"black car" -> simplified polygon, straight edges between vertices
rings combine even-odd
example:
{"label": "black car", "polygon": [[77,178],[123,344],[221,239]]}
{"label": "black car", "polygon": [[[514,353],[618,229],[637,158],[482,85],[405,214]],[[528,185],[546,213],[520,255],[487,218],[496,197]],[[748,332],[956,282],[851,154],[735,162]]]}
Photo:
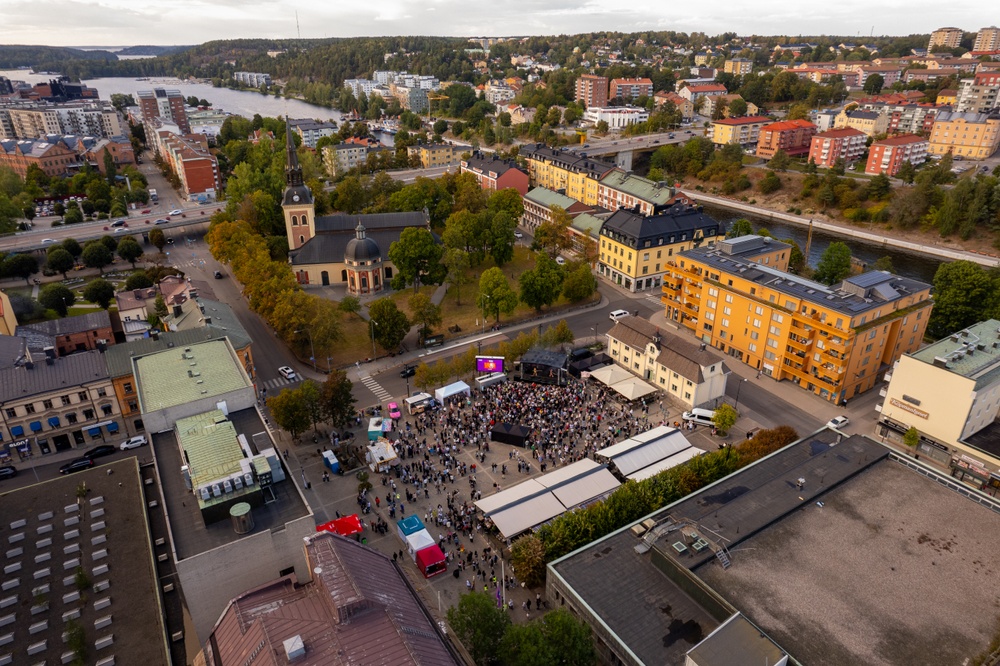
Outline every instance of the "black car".
{"label": "black car", "polygon": [[17,476],[17,470],[12,466],[2,466],[0,469],[0,479],[12,478]]}
{"label": "black car", "polygon": [[83,458],[91,460],[97,458],[114,454],[118,450],[113,445],[101,445],[84,453]]}
{"label": "black car", "polygon": [[59,470],[60,474],[67,474],[94,467],[95,465],[94,461],[89,458],[78,458],[60,467]]}
{"label": "black car", "polygon": [[411,377],[415,375],[416,370],[415,366],[404,365],[402,370],[400,372],[400,377],[403,378]]}
{"label": "black car", "polygon": [[214,278],[217,279],[222,279],[223,277],[223,275],[221,271],[215,271],[214,274]]}

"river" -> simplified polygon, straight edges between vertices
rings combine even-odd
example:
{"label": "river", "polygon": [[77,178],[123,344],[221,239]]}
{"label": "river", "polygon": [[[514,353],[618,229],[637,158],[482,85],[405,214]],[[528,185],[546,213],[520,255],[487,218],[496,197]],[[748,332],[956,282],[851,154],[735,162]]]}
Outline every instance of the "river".
{"label": "river", "polygon": [[[929,284],[933,282],[934,275],[943,260],[902,252],[890,247],[883,247],[863,243],[851,238],[845,238],[814,230],[812,242],[807,260],[810,266],[815,267],[825,249],[834,241],[841,241],[849,246],[854,257],[870,265],[883,256],[891,257],[895,272],[903,276],[919,280]],[[808,233],[807,227],[736,212],[705,204],[705,212],[715,219],[723,221],[728,225],[740,218],[748,218],[756,229],[767,228],[775,238],[782,239],[789,238],[795,240],[804,252]]]}

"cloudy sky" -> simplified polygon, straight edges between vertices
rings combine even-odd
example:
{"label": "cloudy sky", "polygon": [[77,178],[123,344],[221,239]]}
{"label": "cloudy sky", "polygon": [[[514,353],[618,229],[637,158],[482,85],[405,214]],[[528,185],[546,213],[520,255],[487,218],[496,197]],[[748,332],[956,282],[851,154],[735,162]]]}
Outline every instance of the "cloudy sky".
{"label": "cloudy sky", "polygon": [[999,19],[995,16],[984,18],[983,9],[990,4],[968,0],[844,0],[822,3],[800,3],[801,11],[788,11],[795,4],[784,0],[705,0],[695,3],[666,2],[662,0],[633,0],[627,3],[610,0],[381,0],[377,2],[311,1],[296,4],[269,0],[4,0],[0,2],[0,43],[87,46],[108,46],[142,44],[194,44],[215,39],[250,37],[288,38],[296,36],[296,9],[302,37],[315,38],[349,36],[414,34],[463,36],[579,33],[600,30],[636,31],[651,30],[702,31],[712,35],[731,30],[741,34],[831,34],[851,36],[927,33],[939,26],[957,26],[972,32]]}

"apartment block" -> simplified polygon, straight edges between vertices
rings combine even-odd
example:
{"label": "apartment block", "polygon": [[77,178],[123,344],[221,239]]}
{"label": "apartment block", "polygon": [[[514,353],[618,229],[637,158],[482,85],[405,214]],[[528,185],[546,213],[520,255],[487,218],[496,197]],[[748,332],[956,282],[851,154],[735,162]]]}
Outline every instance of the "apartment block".
{"label": "apartment block", "polygon": [[728,94],[728,91],[724,85],[713,83],[702,83],[698,84],[685,85],[678,90],[678,94],[693,103],[697,109],[698,104],[698,99],[702,97],[708,97]]}
{"label": "apartment block", "polygon": [[955,48],[959,46],[964,33],[961,28],[951,27],[944,27],[933,31],[928,43],[928,51],[938,46],[950,48]]}
{"label": "apartment block", "polygon": [[651,96],[653,93],[653,84],[651,80],[647,78],[618,78],[610,80],[608,99],[613,99],[620,98],[626,100],[635,99],[642,96]]}
{"label": "apartment block", "polygon": [[573,219],[585,214],[593,212],[594,208],[569,197],[564,194],[542,187],[533,187],[523,198],[523,212],[520,223],[530,230],[535,230],[540,225],[552,221],[552,213],[553,207],[561,208]]}
{"label": "apartment block", "polygon": [[471,173],[477,180],[483,189],[491,192],[506,188],[512,188],[518,191],[522,197],[527,194],[529,187],[529,177],[526,171],[520,168],[515,162],[501,159],[493,155],[486,155],[477,151],[461,162],[460,173]]}
{"label": "apartment block", "polygon": [[266,73],[239,71],[233,73],[233,78],[239,83],[257,88],[264,87],[270,87],[272,83],[270,74]]}
{"label": "apartment block", "polygon": [[79,164],[79,159],[76,152],[60,141],[50,142],[46,140],[0,140],[0,165],[8,167],[14,171],[22,178],[26,176],[28,168],[33,164],[37,166],[47,175],[51,177],[62,176],[72,167]]}
{"label": "apartment block", "polygon": [[663,285],[666,318],[690,329],[703,342],[777,380],[787,380],[831,402],[841,403],[873,387],[880,377],[901,355],[919,350],[933,304],[928,284],[878,270],[854,276],[832,287],[786,273],[789,245],[756,236],[745,236],[682,252]]}
{"label": "apartment block", "polygon": [[190,134],[191,130],[186,112],[184,98],[179,90],[167,90],[160,87],[150,91],[138,91],[137,96],[143,121],[148,127],[152,120],[158,117],[177,125],[181,134]]}
{"label": "apartment block", "polygon": [[834,124],[834,129],[849,128],[853,128],[858,130],[869,136],[886,133],[889,123],[889,119],[888,114],[880,112],[858,110],[846,111],[840,112],[835,119]]}
{"label": "apartment block", "polygon": [[668,102],[672,103],[681,114],[683,120],[690,120],[694,115],[694,107],[692,102],[675,92],[668,92],[663,91],[654,93],[654,101],[657,107],[662,106]]}
{"label": "apartment block", "polygon": [[943,155],[949,152],[956,156],[971,159],[984,159],[994,154],[1000,146],[1000,115],[980,113],[963,113],[942,111],[937,115],[929,139],[928,152],[933,155]]}
{"label": "apartment block", "polygon": [[608,96],[609,82],[606,77],[587,74],[579,76],[576,82],[576,86],[575,101],[581,103],[585,108],[596,107],[606,107],[608,104]]}
{"label": "apartment block", "polygon": [[542,187],[555,191],[562,191],[568,196],[589,206],[596,206],[598,202],[598,184],[602,177],[615,168],[613,164],[572,151],[564,149],[555,149],[539,143],[521,146],[519,153],[526,163],[531,184],[536,187]]}
{"label": "apartment block", "polygon": [[675,189],[663,182],[656,182],[621,170],[616,169],[607,173],[598,183],[598,206],[611,211],[621,208],[638,210],[642,215],[651,215],[657,207],[663,207],[672,203],[675,196]]}
{"label": "apartment block", "polygon": [[713,121],[710,130],[710,137],[714,144],[721,146],[733,143],[738,144],[746,148],[753,147],[758,143],[761,129],[772,122],[770,118],[762,116],[744,116],[746,117],[731,118]]}
{"label": "apartment block", "polygon": [[644,215],[637,209],[620,209],[607,218],[600,230],[598,274],[632,292],[659,289],[676,255],[686,250],[705,245],[711,246],[724,236],[723,225],[697,208],[681,204],[676,204],[668,208],[658,206],[651,215]]}
{"label": "apartment block", "polygon": [[207,138],[202,135],[191,135],[181,136],[166,130],[162,130],[156,133],[158,152],[170,168],[178,177],[181,183],[181,190],[184,197],[190,200],[215,200],[220,188],[219,171],[216,159],[208,149]]}
{"label": "apartment block", "polygon": [[408,156],[417,158],[423,168],[427,168],[450,165],[455,163],[455,159],[458,154],[455,147],[450,144],[445,144],[421,144],[414,146],[409,146],[407,149]]}
{"label": "apartment block", "polygon": [[643,107],[624,106],[622,107],[590,107],[583,114],[583,121],[595,124],[606,121],[609,129],[619,130],[633,124],[648,121],[650,112]]}
{"label": "apartment block", "polygon": [[125,126],[118,111],[107,102],[97,101],[52,103],[32,102],[13,102],[0,105],[0,139],[27,139],[43,137],[50,134],[76,135],[106,138],[126,135]]}
{"label": "apartment block", "polygon": [[315,149],[316,145],[320,138],[325,137],[332,136],[337,133],[337,125],[333,122],[319,122],[309,119],[303,119],[299,120],[290,120],[293,130],[299,134],[303,145],[309,148]]}
{"label": "apartment block", "polygon": [[724,64],[723,69],[724,73],[727,73],[741,76],[751,73],[753,65],[753,61],[748,59],[735,58],[733,59],[727,59]]}
{"label": "apartment block", "polygon": [[814,124],[804,120],[792,120],[768,124],[761,128],[757,145],[756,155],[765,159],[771,159],[778,150],[782,150],[790,156],[799,156],[807,154],[810,148],[812,137],[817,133],[817,128]]}
{"label": "apartment block", "polygon": [[746,102],[738,93],[729,94],[706,97],[701,111],[703,115],[710,117],[716,117],[716,107],[721,106],[723,118],[729,118],[733,116],[729,109],[730,104],[736,100],[743,100],[746,104],[746,112],[741,115],[748,116],[755,116],[759,114],[759,107],[751,102]]}
{"label": "apartment block", "polygon": [[988,52],[1000,50],[1000,29],[995,26],[991,26],[979,29],[973,48],[973,52]]}
{"label": "apartment block", "polygon": [[867,138],[865,133],[857,129],[847,127],[818,133],[812,137],[809,154],[809,160],[814,162],[818,166],[828,168],[833,167],[837,160],[841,159],[847,164],[857,161],[865,153]]}
{"label": "apartment block", "polygon": [[979,82],[1000,77],[994,76],[978,76],[974,79],[965,79],[960,81],[954,110],[959,113],[989,113],[998,107],[998,95],[1000,95],[1000,82],[991,83]]}
{"label": "apartment block", "polygon": [[381,149],[362,142],[345,142],[334,145],[325,146],[322,150],[322,156],[324,167],[330,175],[336,177],[354,168],[366,165],[369,156]]}
{"label": "apartment block", "polygon": [[889,176],[895,176],[903,164],[908,162],[916,166],[925,162],[929,143],[926,138],[912,134],[907,135],[899,135],[875,142],[870,146],[869,157],[866,166],[866,173],[876,175],[884,173]]}

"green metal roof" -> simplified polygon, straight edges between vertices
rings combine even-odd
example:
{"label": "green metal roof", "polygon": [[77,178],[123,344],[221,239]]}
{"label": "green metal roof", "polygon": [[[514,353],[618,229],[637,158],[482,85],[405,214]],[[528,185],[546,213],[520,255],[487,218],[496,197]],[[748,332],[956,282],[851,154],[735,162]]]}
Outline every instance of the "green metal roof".
{"label": "green metal roof", "polygon": [[589,213],[582,213],[574,218],[570,226],[577,231],[588,235],[592,238],[596,239],[599,234],[602,225],[604,221],[601,219]]}
{"label": "green metal roof", "polygon": [[178,420],[175,425],[179,444],[185,453],[193,487],[198,488],[215,482],[240,472],[243,455],[234,426],[219,409]]}
{"label": "green metal roof", "polygon": [[610,172],[601,179],[601,184],[623,192],[650,203],[661,205],[666,204],[674,194],[674,189],[668,185],[662,185],[654,181],[618,170]]}
{"label": "green metal roof", "polygon": [[976,324],[942,339],[911,354],[913,358],[934,365],[936,359],[942,359],[947,362],[947,369],[951,372],[977,381],[977,389],[983,379],[987,379],[987,383],[993,379],[1000,368],[1000,320],[990,319]]}
{"label": "green metal roof", "polygon": [[528,192],[525,198],[533,202],[549,208],[554,205],[568,210],[570,206],[578,202],[574,199],[565,195],[549,189],[541,187],[536,187]]}
{"label": "green metal roof", "polygon": [[228,339],[207,341],[182,347],[177,347],[134,358],[132,362],[137,381],[142,412],[151,412],[209,397],[221,395],[243,388],[252,387]]}

